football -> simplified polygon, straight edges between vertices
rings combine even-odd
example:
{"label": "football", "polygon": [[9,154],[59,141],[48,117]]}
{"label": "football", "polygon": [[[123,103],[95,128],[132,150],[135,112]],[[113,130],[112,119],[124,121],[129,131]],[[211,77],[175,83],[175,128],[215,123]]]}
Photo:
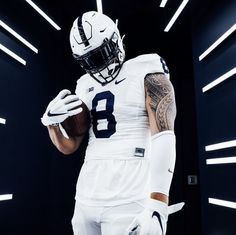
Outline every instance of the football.
{"label": "football", "polygon": [[65,120],[62,123],[63,128],[64,128],[69,136],[81,136],[85,134],[86,134],[90,127],[91,123],[90,113],[85,103],[83,101],[81,105],[81,106],[83,110],[79,114],[72,116],[69,117]]}

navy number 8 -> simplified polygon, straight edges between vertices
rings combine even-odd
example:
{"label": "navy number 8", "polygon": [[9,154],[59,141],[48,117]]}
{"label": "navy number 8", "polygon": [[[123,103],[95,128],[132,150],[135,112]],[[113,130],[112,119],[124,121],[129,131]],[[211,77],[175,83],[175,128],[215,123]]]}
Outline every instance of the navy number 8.
{"label": "navy number 8", "polygon": [[169,74],[169,70],[164,59],[162,58],[160,58],[160,60],[162,64],[163,69],[166,74]]}
{"label": "navy number 8", "polygon": [[[106,91],[99,93],[93,98],[92,103],[92,111],[91,109],[93,127],[93,131],[97,139],[98,138],[108,138],[116,132],[116,123],[117,123],[113,114],[114,108],[114,95],[109,91]],[[99,106],[99,102],[101,102],[105,103],[105,108],[101,110],[100,110]],[[106,128],[103,128],[105,124]]]}

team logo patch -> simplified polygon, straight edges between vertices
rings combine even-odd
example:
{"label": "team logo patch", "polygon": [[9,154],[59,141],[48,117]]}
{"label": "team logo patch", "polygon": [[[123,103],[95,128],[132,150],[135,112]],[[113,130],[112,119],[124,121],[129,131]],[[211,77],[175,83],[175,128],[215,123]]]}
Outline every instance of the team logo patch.
{"label": "team logo patch", "polygon": [[139,157],[144,157],[145,149],[144,148],[140,148],[136,147],[135,149],[135,153],[134,156]]}
{"label": "team logo patch", "polygon": [[94,87],[90,87],[88,90],[88,92],[90,92],[94,91]]}

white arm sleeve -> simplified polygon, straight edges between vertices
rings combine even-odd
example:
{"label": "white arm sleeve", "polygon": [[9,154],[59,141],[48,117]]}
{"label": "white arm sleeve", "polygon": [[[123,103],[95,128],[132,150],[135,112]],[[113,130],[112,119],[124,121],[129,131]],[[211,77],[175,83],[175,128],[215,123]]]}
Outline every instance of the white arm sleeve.
{"label": "white arm sleeve", "polygon": [[169,192],[174,171],[176,157],[175,142],[175,135],[173,131],[164,131],[159,133],[152,136],[151,144],[150,167],[150,186],[151,192],[158,192],[166,195],[169,196]]}

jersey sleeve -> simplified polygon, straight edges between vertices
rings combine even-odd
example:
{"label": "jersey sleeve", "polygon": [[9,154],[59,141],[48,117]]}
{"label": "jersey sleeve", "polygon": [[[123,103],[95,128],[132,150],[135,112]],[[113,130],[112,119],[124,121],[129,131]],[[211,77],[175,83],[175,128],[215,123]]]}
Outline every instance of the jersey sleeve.
{"label": "jersey sleeve", "polygon": [[168,67],[164,59],[157,54],[155,53],[151,54],[145,54],[137,57],[137,61],[140,63],[140,67],[145,69],[145,72],[146,74],[151,73],[164,73],[167,78],[169,79],[169,75],[170,76]]}
{"label": "jersey sleeve", "polygon": [[81,100],[84,101],[86,97],[85,94],[86,94],[86,90],[85,85],[83,81],[84,81],[84,76],[80,77],[77,81],[76,85],[75,94],[78,95]]}

